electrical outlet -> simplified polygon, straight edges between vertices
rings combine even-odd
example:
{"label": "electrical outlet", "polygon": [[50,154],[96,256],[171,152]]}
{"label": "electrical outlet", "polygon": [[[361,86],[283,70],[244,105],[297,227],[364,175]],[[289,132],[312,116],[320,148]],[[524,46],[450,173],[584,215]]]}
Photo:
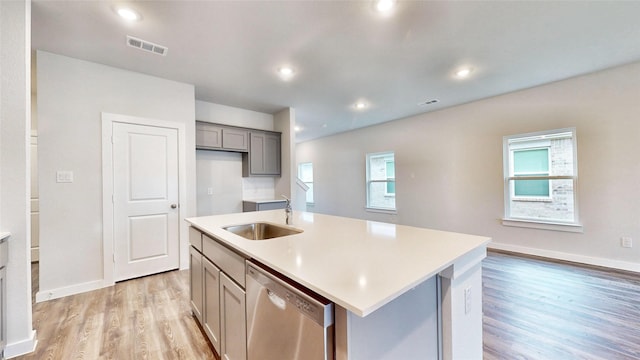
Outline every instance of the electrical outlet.
{"label": "electrical outlet", "polygon": [[621,246],[625,248],[632,248],[633,244],[632,238],[630,237],[621,237]]}
{"label": "electrical outlet", "polygon": [[209,187],[208,189],[207,187],[207,195],[213,195],[213,188]]}
{"label": "electrical outlet", "polygon": [[472,302],[471,287],[469,287],[464,290],[465,310],[465,314],[469,314],[471,311],[472,306]]}
{"label": "electrical outlet", "polygon": [[59,183],[73,183],[73,171],[65,171],[61,170],[56,172],[56,182]]}

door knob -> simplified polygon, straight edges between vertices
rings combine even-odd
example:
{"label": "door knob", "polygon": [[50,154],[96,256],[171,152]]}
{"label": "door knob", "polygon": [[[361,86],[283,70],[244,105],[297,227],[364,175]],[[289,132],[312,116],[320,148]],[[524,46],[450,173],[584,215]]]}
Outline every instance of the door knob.
{"label": "door knob", "polygon": [[177,207],[177,204],[171,204],[171,208],[174,209],[178,208]]}

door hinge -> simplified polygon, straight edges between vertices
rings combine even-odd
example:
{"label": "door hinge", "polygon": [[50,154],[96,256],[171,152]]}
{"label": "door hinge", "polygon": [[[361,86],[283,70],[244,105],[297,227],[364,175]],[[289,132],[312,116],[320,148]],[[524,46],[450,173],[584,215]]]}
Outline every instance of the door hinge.
{"label": "door hinge", "polygon": [[112,203],[115,203],[114,199],[114,195],[112,193]]}
{"label": "door hinge", "polygon": [[110,138],[112,144],[115,144],[114,139],[114,138],[112,135]]}
{"label": "door hinge", "polygon": [[114,252],[113,257],[113,263],[116,263],[116,257]]}

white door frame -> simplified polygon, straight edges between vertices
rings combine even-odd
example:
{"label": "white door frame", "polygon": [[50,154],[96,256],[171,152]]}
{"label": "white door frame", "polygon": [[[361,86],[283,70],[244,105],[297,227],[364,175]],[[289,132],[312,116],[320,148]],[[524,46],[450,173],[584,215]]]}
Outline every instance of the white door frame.
{"label": "white door frame", "polygon": [[178,133],[178,170],[179,204],[179,247],[180,269],[187,268],[182,259],[183,251],[188,248],[188,239],[183,236],[187,206],[186,177],[186,151],[185,124],[177,122],[102,112],[102,147],[103,219],[103,286],[109,286],[115,284],[114,267],[114,215],[113,192],[113,158],[112,149],[113,122],[176,129]]}

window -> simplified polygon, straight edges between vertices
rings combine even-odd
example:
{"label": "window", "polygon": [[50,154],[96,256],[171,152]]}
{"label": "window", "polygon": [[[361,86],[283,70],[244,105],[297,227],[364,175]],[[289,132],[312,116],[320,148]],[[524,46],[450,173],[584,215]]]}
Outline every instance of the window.
{"label": "window", "polygon": [[[575,128],[511,136],[504,137],[505,221],[522,221],[532,223],[578,226],[578,219],[576,202],[577,196],[577,165],[575,133]],[[507,226],[515,224],[502,222]]]}
{"label": "window", "polygon": [[312,163],[300,163],[298,166],[298,177],[303,183],[309,187],[309,189],[306,193],[306,204],[314,204],[313,191],[313,167]]}
{"label": "window", "polygon": [[396,189],[395,176],[395,161],[393,152],[367,154],[366,158],[367,206],[368,209],[373,209],[389,211],[396,211],[395,200]]}

